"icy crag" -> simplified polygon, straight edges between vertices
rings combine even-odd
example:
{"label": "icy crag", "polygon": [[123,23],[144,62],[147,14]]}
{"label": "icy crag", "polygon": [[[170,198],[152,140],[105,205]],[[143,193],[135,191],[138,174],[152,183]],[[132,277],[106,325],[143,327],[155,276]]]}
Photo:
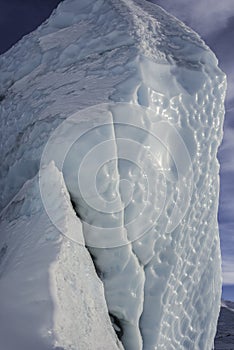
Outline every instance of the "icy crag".
{"label": "icy crag", "polygon": [[[81,248],[86,260],[89,252],[104,286],[105,297],[89,298],[89,312],[99,316],[100,310],[96,303],[106,303],[114,328],[126,350],[211,349],[215,335],[221,290],[220,252],[217,219],[219,184],[216,153],[222,138],[223,104],[226,84],[224,74],[219,70],[215,56],[197,35],[183,24],[156,6],[141,0],[96,0],[88,1],[68,0],[61,3],[50,19],[1,57],[0,95],[5,97],[0,103],[1,119],[1,209],[10,208],[22,186],[38,173],[43,152],[42,165],[51,167],[51,159],[64,176],[63,192],[69,191],[75,209],[82,222],[82,230],[70,221],[65,233],[63,223],[68,221],[63,216],[61,207],[50,202],[45,181],[42,187],[43,202],[51,219],[70,240],[69,249],[76,251],[78,245],[74,241],[81,243],[85,240],[88,250]],[[48,316],[54,319],[54,332],[64,337],[57,346],[77,348],[79,338],[79,350],[93,349],[94,336],[90,335],[90,344],[86,339],[90,329],[78,335],[63,324],[67,318],[74,325],[82,319],[82,327],[87,328],[90,320],[85,318],[87,301],[77,300],[75,289],[82,291],[78,282],[73,285],[73,279],[82,272],[76,262],[80,253],[76,252],[67,255],[59,264],[62,273],[57,281],[59,291],[64,291],[59,300],[52,293],[50,301],[56,305],[64,305],[62,318],[51,308]],[[109,329],[106,310],[102,316],[108,329],[107,349],[121,346]],[[16,223],[20,223],[26,209],[30,212],[31,204],[26,208],[20,200]],[[96,277],[93,271],[85,288],[92,294],[92,284]],[[62,275],[68,275],[72,286],[67,292]],[[2,240],[2,253],[8,243]],[[80,177],[77,183],[77,169],[81,169]],[[92,174],[96,174],[94,190]],[[33,318],[40,318],[40,309]],[[95,348],[104,349],[103,342]],[[37,195],[38,206],[43,205]],[[8,217],[10,228],[12,219]],[[63,248],[59,244],[60,255]]]}

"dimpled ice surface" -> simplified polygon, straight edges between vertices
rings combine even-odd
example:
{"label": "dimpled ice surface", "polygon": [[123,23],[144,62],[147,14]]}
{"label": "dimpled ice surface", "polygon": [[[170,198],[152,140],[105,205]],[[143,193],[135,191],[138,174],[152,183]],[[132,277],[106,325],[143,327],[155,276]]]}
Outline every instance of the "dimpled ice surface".
{"label": "dimpled ice surface", "polygon": [[[217,218],[219,187],[219,166],[216,156],[222,136],[226,82],[224,75],[217,66],[217,59],[196,33],[158,7],[143,0],[66,0],[60,4],[50,18],[35,31],[24,38],[0,58],[1,168],[0,186],[1,200],[1,242],[0,251],[1,273],[7,283],[5,289],[0,287],[1,302],[5,305],[0,314],[6,319],[4,331],[8,336],[2,346],[6,350],[11,350],[14,342],[24,349],[51,349],[52,345],[65,350],[101,349],[152,350],[212,350],[219,311],[221,291],[221,264]],[[17,318],[30,322],[30,335],[17,328]],[[21,273],[25,282],[16,289]],[[14,329],[12,325],[11,307],[14,312]]]}

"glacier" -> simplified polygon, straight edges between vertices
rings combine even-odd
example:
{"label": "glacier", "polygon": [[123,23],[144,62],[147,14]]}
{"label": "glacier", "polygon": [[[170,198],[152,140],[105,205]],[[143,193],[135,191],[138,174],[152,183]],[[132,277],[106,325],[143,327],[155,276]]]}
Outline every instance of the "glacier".
{"label": "glacier", "polygon": [[[1,248],[1,264],[0,268],[1,284],[0,292],[1,302],[0,318],[1,322],[0,339],[0,348],[6,350],[24,350],[98,349],[123,349],[111,325],[105,300],[103,285],[97,276],[91,259],[82,241],[82,226],[71,205],[70,198],[62,176],[53,162],[41,172],[41,183],[44,184],[50,196],[50,203],[58,220],[62,222],[64,232],[68,231],[70,234],[75,229],[76,235],[80,235],[80,244],[72,245],[70,239],[63,239],[60,233],[51,223],[44,209],[41,201],[38,175],[26,182],[14,199],[5,210],[0,222],[1,243],[5,249]],[[90,332],[93,337],[86,337]]]}
{"label": "glacier", "polygon": [[86,0],[64,0],[47,21],[0,57],[1,168],[0,179],[1,200],[0,213],[1,323],[0,347],[7,350],[55,349],[59,350],[108,349],[144,350],[183,349],[212,350],[216,329],[221,299],[221,263],[217,217],[219,188],[219,166],[216,156],[222,137],[226,80],[215,56],[196,33],[159,7],[143,0]]}

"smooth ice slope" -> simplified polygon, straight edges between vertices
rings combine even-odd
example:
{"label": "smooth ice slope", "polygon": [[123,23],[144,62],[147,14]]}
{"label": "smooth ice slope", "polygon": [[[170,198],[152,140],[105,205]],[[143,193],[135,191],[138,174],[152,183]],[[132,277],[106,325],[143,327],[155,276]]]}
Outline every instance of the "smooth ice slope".
{"label": "smooth ice slope", "polygon": [[[115,328],[126,350],[211,349],[215,334],[221,289],[220,255],[217,218],[219,184],[218,175],[217,148],[221,141],[224,109],[225,76],[218,68],[215,56],[195,33],[160,8],[141,0],[94,0],[90,1],[68,0],[62,3],[48,21],[0,58],[1,131],[1,208],[5,207],[27,180],[33,178],[38,172],[42,153],[45,147],[43,163],[49,164],[52,159],[63,173],[66,186],[72,198],[74,206],[83,224],[82,233],[104,285],[106,302]],[[70,145],[83,129],[90,132],[75,143],[64,157],[64,167],[60,163],[65,146]],[[104,201],[104,208],[94,208],[100,201],[92,186],[92,174],[97,174],[96,183],[98,191]],[[73,312],[71,320],[82,320],[85,313]],[[60,215],[61,207],[48,212],[53,219]],[[77,184],[77,170],[83,169],[83,182]],[[103,103],[107,104],[76,114],[83,109]],[[82,349],[87,349],[86,336],[82,335]],[[118,210],[109,210],[114,197]],[[109,239],[108,230],[114,228],[116,234]],[[56,130],[51,141],[45,149],[49,136]],[[52,209],[47,195],[45,202]],[[72,236],[73,240],[79,241],[79,236]],[[65,281],[59,280],[62,289]],[[73,255],[68,260],[72,266]],[[74,275],[79,267],[74,265]],[[73,346],[77,346],[72,336]],[[103,167],[98,168],[104,159]],[[94,341],[92,334],[89,342]],[[70,315],[66,308],[65,315]]]}

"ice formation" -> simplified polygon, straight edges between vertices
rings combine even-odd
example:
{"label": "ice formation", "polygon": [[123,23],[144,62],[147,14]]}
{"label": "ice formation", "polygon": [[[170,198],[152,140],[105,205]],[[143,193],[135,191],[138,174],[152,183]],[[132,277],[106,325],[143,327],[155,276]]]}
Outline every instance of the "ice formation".
{"label": "ice formation", "polygon": [[[127,350],[212,349],[218,316],[221,287],[220,254],[217,218],[219,183],[216,153],[222,138],[223,104],[226,84],[224,75],[217,66],[217,59],[196,33],[158,7],[143,0],[65,0],[45,23],[0,57],[1,169],[0,187],[1,195],[1,233],[1,275],[6,287],[0,287],[1,302],[5,305],[1,316],[10,315],[3,331],[10,336],[0,344],[6,350],[14,350],[14,341],[24,349],[50,349],[55,346],[59,349],[115,349],[123,347]],[[17,328],[17,318],[30,321],[32,329],[30,335]],[[19,275],[24,275],[23,283],[17,289]],[[43,285],[36,294],[35,289],[37,284]],[[111,326],[111,321],[121,342],[117,338]],[[98,276],[103,282],[105,297]],[[71,206],[69,194],[77,216]],[[11,325],[14,314],[16,322]],[[91,265],[92,257],[96,270]]]}
{"label": "ice formation", "polygon": [[[80,244],[73,245],[69,239],[63,239],[59,231],[51,223],[42,205],[40,194],[38,176],[26,182],[18,193],[1,215],[0,231],[1,235],[1,264],[0,268],[1,284],[0,293],[1,303],[0,318],[1,322],[0,339],[0,348],[6,350],[21,350],[104,349],[122,349],[113,330],[108,316],[103,287],[97,276],[91,259],[85,247],[81,244],[83,239],[82,226],[71,205],[69,196],[62,175],[52,162],[41,173],[41,183],[45,188],[50,198],[50,204],[56,218],[63,226],[63,232],[76,233],[76,238],[79,234]],[[92,337],[87,337],[88,333],[92,333]]]}

